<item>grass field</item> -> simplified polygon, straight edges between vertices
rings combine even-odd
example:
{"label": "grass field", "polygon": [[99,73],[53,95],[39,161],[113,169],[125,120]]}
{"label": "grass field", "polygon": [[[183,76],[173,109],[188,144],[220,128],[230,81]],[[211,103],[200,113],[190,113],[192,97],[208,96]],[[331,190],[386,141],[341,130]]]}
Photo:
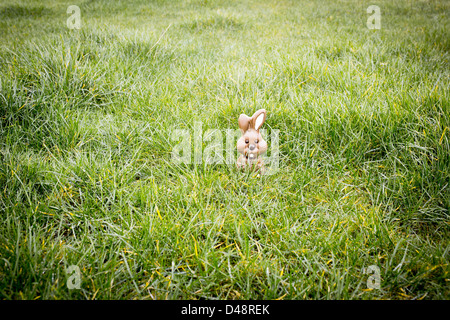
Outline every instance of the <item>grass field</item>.
{"label": "grass field", "polygon": [[[450,27],[450,2],[443,0],[397,1],[255,1],[1,1],[0,11],[0,298],[10,299],[449,299],[450,117],[449,89]],[[259,108],[267,109],[266,138],[279,129],[279,171],[260,177],[225,164],[175,164],[170,154],[178,142],[170,138],[174,129],[184,129],[194,135],[194,123],[202,122],[202,129],[237,129],[239,113],[253,114]],[[381,29],[368,29],[368,5],[378,5],[381,10]],[[80,7],[81,30],[67,28],[68,5]],[[69,289],[73,276],[69,266],[78,266],[81,277],[80,288]],[[368,273],[372,265],[379,267],[380,285],[372,287],[376,274]]]}

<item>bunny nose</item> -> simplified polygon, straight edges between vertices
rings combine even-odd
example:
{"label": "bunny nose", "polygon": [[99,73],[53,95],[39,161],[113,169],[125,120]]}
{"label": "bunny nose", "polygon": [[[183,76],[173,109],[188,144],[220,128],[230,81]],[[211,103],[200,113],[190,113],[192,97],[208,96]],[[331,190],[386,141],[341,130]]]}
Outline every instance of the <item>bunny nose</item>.
{"label": "bunny nose", "polygon": [[252,143],[249,147],[250,150],[254,150],[255,149],[255,145],[253,144]]}

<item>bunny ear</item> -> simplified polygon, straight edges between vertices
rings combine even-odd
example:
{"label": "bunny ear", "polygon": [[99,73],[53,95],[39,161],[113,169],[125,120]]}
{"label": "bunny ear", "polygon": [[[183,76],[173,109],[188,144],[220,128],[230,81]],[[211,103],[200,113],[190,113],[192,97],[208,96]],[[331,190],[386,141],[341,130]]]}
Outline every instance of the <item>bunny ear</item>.
{"label": "bunny ear", "polygon": [[247,131],[249,129],[250,121],[253,119],[244,114],[241,114],[239,117],[238,122],[240,130],[241,129],[243,133]]}
{"label": "bunny ear", "polygon": [[266,118],[266,110],[264,109],[260,109],[253,114],[252,118],[254,125],[254,129],[258,131],[264,122]]}

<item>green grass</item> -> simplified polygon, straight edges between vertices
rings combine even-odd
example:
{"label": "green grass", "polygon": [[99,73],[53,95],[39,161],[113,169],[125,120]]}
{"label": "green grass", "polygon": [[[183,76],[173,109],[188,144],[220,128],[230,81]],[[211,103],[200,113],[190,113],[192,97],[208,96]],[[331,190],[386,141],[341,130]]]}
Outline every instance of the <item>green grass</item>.
{"label": "green grass", "polygon": [[[69,4],[63,1],[2,1],[0,5],[0,255],[0,297],[4,299],[443,299],[449,299],[450,118],[449,87],[449,2],[444,0],[400,1],[191,1],[78,1]],[[204,129],[236,129],[239,113],[253,114],[259,107],[268,110],[265,131],[280,130],[280,171],[260,178],[223,164],[209,165],[175,164],[170,154],[177,142],[170,139],[173,129],[184,128],[193,134],[194,122],[201,121]],[[66,25],[68,4],[81,7],[82,30],[69,30]],[[368,30],[366,8],[373,3],[381,8],[381,30]],[[68,290],[66,268],[79,265],[82,277],[81,289]],[[381,289],[367,288],[368,275],[362,271],[375,264],[381,270]]]}

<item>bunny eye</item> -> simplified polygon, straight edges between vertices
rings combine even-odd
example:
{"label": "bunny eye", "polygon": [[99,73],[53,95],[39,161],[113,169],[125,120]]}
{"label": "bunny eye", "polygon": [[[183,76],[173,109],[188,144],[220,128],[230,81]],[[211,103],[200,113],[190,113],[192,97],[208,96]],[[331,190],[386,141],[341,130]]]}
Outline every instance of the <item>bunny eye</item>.
{"label": "bunny eye", "polygon": [[260,141],[257,139],[256,138],[255,143],[258,143]]}
{"label": "bunny eye", "polygon": [[248,144],[249,142],[248,138],[247,140],[246,138],[245,143]]}

